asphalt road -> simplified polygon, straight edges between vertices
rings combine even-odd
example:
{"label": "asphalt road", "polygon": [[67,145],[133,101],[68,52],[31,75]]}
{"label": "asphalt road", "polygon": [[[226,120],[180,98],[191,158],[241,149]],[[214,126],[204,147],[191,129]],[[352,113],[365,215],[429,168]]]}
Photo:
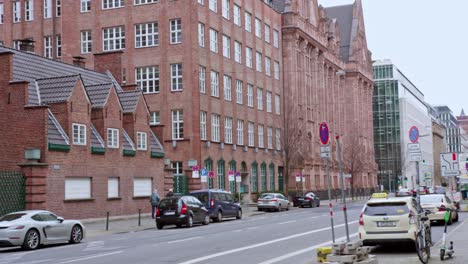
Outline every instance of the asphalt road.
{"label": "asphalt road", "polygon": [[[162,230],[153,229],[136,232],[115,234],[99,236],[88,239],[77,245],[61,245],[47,246],[35,251],[26,252],[16,248],[0,250],[0,264],[13,263],[17,264],[56,263],[64,264],[69,263],[113,263],[129,263],[133,264],[146,263],[175,263],[180,264],[203,263],[221,263],[225,264],[236,263],[259,263],[263,264],[272,263],[315,263],[316,253],[315,248],[331,244],[331,233],[327,207],[296,209],[279,213],[274,212],[250,217],[240,220],[226,220],[221,223],[212,223],[207,226],[196,226],[190,229],[166,227]],[[348,205],[349,227],[351,236],[355,239],[358,225],[358,217],[362,207],[362,203]],[[385,258],[391,258],[405,250],[404,254],[416,254],[404,247],[395,251],[394,247],[387,248],[377,248],[376,254]],[[336,237],[343,239],[345,235],[345,231],[342,210],[335,210],[335,229]],[[442,231],[442,226],[433,227],[434,241],[440,240]]]}

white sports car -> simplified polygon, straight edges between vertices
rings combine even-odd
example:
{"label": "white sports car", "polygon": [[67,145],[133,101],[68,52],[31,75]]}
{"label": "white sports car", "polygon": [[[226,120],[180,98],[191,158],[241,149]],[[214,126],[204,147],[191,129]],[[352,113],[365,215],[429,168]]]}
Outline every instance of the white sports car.
{"label": "white sports car", "polygon": [[40,245],[47,244],[68,242],[73,243],[79,243],[85,237],[85,228],[79,220],[65,220],[48,211],[36,210],[30,211],[23,211],[7,214],[0,218],[0,247],[20,246],[24,249],[29,250],[37,249]]}

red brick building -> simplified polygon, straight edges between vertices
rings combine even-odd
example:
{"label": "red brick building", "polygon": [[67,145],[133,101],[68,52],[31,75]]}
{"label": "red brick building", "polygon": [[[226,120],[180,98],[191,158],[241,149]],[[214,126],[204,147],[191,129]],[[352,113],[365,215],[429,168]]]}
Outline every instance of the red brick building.
{"label": "red brick building", "polygon": [[26,209],[47,209],[65,217],[78,218],[104,217],[108,211],[111,216],[126,214],[136,214],[140,208],[146,213],[150,210],[149,197],[154,188],[162,191],[164,186],[163,167],[164,150],[148,124],[149,116],[148,107],[141,91],[137,90],[124,91],[115,81],[110,74],[99,73],[48,59],[29,53],[3,47],[0,47],[0,67],[2,74],[0,78],[0,122],[1,126],[0,149],[0,171],[21,171],[26,179]]}

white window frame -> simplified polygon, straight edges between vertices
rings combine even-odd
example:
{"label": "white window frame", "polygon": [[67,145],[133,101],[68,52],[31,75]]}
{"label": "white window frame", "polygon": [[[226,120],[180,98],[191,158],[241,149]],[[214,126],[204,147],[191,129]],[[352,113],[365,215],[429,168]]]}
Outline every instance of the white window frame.
{"label": "white window frame", "polygon": [[256,71],[258,72],[262,72],[262,53],[261,53],[257,51],[256,52]]}
{"label": "white window frame", "polygon": [[91,0],[81,0],[80,5],[80,12],[83,13],[90,12],[91,10]]}
{"label": "white window frame", "polygon": [[64,192],[65,200],[70,200],[91,199],[92,197],[92,178],[90,177],[66,177],[65,180]]}
{"label": "white window frame", "polygon": [[245,12],[245,29],[247,32],[251,32],[252,28],[252,17],[251,13],[250,13],[246,11]]}
{"label": "white window frame", "polygon": [[19,1],[14,1],[13,4],[13,23],[17,23],[21,21],[21,2]]}
{"label": "white window frame", "polygon": [[216,114],[212,114],[211,125],[212,131],[211,129],[212,136],[211,138],[213,142],[220,142],[220,115]]}
{"label": "white window frame", "polygon": [[253,108],[254,106],[254,86],[250,84],[247,84],[247,99],[248,99],[247,103],[248,107],[249,107]]}
{"label": "white window frame", "polygon": [[133,181],[133,197],[150,197],[152,193],[152,178],[134,178]]}
{"label": "white window frame", "polygon": [[61,35],[56,35],[56,57],[58,58],[62,57],[62,42]]}
{"label": "white window frame", "polygon": [[108,179],[108,198],[119,198],[120,196],[119,178],[117,177],[111,177],[109,178]]}
{"label": "white window frame", "polygon": [[263,89],[258,87],[257,88],[257,109],[259,110],[263,110]]}
{"label": "white window frame", "polygon": [[150,113],[150,125],[157,125],[161,124],[160,119],[160,111],[154,111]]}
{"label": "white window frame", "polygon": [[92,31],[90,30],[84,30],[80,32],[81,40],[81,53],[84,54],[91,53],[92,51]]}
{"label": "white window frame", "polygon": [[135,48],[155,47],[159,45],[159,27],[158,22],[148,22],[150,23],[135,24]]}
{"label": "white window frame", "polygon": [[276,93],[275,98],[275,113],[278,115],[280,115],[280,95],[277,95]]}
{"label": "white window frame", "polygon": [[76,145],[80,145],[85,146],[86,144],[87,139],[86,132],[86,125],[77,123],[72,123],[72,130],[73,144]]}
{"label": "white window frame", "polygon": [[4,4],[2,3],[0,3],[0,24],[3,24],[4,22]]}
{"label": "white window frame", "polygon": [[267,145],[268,149],[273,149],[273,129],[272,127],[268,127],[267,130]]}
{"label": "white window frame", "polygon": [[224,95],[224,99],[227,101],[232,101],[232,79],[230,76],[226,75],[224,75],[223,78]]}
{"label": "white window frame", "polygon": [[139,67],[135,68],[135,75],[136,83],[138,88],[141,89],[144,94],[148,94],[159,93],[160,91],[160,84],[159,67],[158,65],[155,65],[151,66]]}
{"label": "white window frame", "polygon": [[160,0],[134,0],[134,5],[142,5],[154,3],[156,3]]}
{"label": "white window frame", "polygon": [[169,25],[170,23],[170,44],[178,44],[182,43],[182,26],[181,19],[179,18],[177,19],[171,19]]}
{"label": "white window frame", "polygon": [[230,51],[230,37],[223,34],[222,36],[223,52],[223,56],[227,58],[231,58]]}
{"label": "white window frame", "polygon": [[273,30],[273,45],[275,48],[279,48],[279,31],[275,30]]}
{"label": "white window frame", "polygon": [[237,121],[237,144],[240,145],[244,145],[244,140],[243,127],[244,121],[239,119]]}
{"label": "white window frame", "polygon": [[271,77],[271,59],[269,57],[265,56],[265,74],[270,77]]}
{"label": "white window frame", "polygon": [[203,111],[200,111],[200,139],[203,140],[207,140],[207,112]]}
{"label": "white window frame", "polygon": [[209,0],[209,9],[214,12],[217,13],[218,5],[218,0]]}
{"label": "white window frame", "polygon": [[44,18],[45,19],[52,18],[52,0],[44,0],[43,12]]}
{"label": "white window frame", "polygon": [[198,0],[198,3],[202,5],[204,5],[204,0]]}
{"label": "white window frame", "polygon": [[107,147],[110,148],[119,148],[119,129],[113,128],[107,128]]}
{"label": "white window frame", "polygon": [[199,68],[199,89],[201,93],[205,94],[206,92],[206,69],[205,67],[200,65]]}
{"label": "white window frame", "polygon": [[119,8],[124,7],[124,0],[102,0],[102,8],[103,10]]}
{"label": "white window frame", "polygon": [[44,39],[44,51],[43,55],[44,57],[52,59],[53,57],[52,48],[53,50],[52,36],[45,36]]}
{"label": "white window frame", "polygon": [[235,62],[242,64],[242,44],[240,42],[236,41],[234,41],[234,58]]}
{"label": "white window frame", "polygon": [[233,142],[232,131],[233,121],[232,117],[225,117],[225,130],[224,134],[225,138],[225,143],[230,144],[234,143]]}
{"label": "white window frame", "polygon": [[228,20],[230,20],[230,0],[222,0],[222,17]]}
{"label": "white window frame", "polygon": [[278,151],[281,150],[281,139],[280,132],[281,130],[277,128],[276,131],[276,148]]}
{"label": "white window frame", "polygon": [[259,38],[263,37],[262,36],[262,32],[261,25],[262,23],[260,19],[256,17],[255,20],[255,36]]}
{"label": "white window frame", "polygon": [[209,29],[210,37],[210,51],[215,52],[213,53],[218,53],[218,31],[215,30],[211,28]]}
{"label": "white window frame", "polygon": [[102,31],[103,51],[112,51],[121,50],[125,49],[125,30],[124,26],[119,26],[115,27],[103,28]]}
{"label": "white window frame", "polygon": [[182,91],[183,89],[183,78],[182,63],[175,63],[170,65],[171,69],[171,91],[175,92],[176,91]]}
{"label": "white window frame", "polygon": [[275,61],[274,62],[274,79],[279,80],[280,78],[280,67],[279,62]]}
{"label": "white window frame", "polygon": [[236,4],[234,4],[233,7],[233,20],[234,24],[240,27],[242,26],[241,11],[241,7]]}
{"label": "white window frame", "polygon": [[[25,21],[33,21],[34,19],[34,0],[27,0],[24,2],[25,6]],[[3,16],[3,12],[1,12]]]}
{"label": "white window frame", "polygon": [[246,66],[249,68],[253,68],[253,59],[252,57],[253,53],[252,55],[253,51],[252,48],[248,47],[246,47]]}
{"label": "white window frame", "polygon": [[243,103],[243,82],[240,80],[236,80],[236,103],[242,105]]}
{"label": "white window frame", "polygon": [[146,151],[148,149],[147,140],[147,133],[145,132],[137,132],[137,150]]}
{"label": "white window frame", "polygon": [[184,138],[183,123],[183,111],[181,110],[173,110],[171,111],[172,125],[172,139],[175,140],[179,140]]}
{"label": "white window frame", "polygon": [[266,43],[270,43],[270,27],[269,25],[265,23],[264,26],[264,38]]}
{"label": "white window frame", "polygon": [[56,0],[56,17],[60,17],[61,15],[61,0]]}
{"label": "white window frame", "polygon": [[13,40],[13,49],[17,49],[19,50],[21,46],[21,41],[19,40]]}
{"label": "white window frame", "polygon": [[255,146],[255,142],[254,137],[255,139],[255,134],[254,123],[252,122],[248,122],[248,145],[249,147],[253,147]]}
{"label": "white window frame", "polygon": [[211,89],[211,96],[218,97],[219,97],[219,73],[215,71],[211,71],[210,73]]}
{"label": "white window frame", "polygon": [[270,91],[266,91],[266,110],[269,114],[270,113],[272,112],[272,93]]}
{"label": "white window frame", "polygon": [[198,43],[200,47],[205,47],[205,25],[203,23],[199,22],[198,25]]}
{"label": "white window frame", "polygon": [[264,126],[260,124],[258,126],[258,147],[260,148],[264,148]]}

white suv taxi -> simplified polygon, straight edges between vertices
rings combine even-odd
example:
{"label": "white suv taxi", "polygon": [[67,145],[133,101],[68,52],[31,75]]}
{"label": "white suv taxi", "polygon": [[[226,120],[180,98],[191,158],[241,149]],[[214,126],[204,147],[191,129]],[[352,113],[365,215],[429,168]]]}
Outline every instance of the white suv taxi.
{"label": "white suv taxi", "polygon": [[[363,208],[359,220],[359,238],[363,241],[364,245],[375,245],[393,242],[414,242],[418,231],[417,214],[424,212],[417,205],[415,198],[411,197],[387,197],[387,194],[374,194]],[[426,221],[426,226],[430,229],[430,222]]]}

